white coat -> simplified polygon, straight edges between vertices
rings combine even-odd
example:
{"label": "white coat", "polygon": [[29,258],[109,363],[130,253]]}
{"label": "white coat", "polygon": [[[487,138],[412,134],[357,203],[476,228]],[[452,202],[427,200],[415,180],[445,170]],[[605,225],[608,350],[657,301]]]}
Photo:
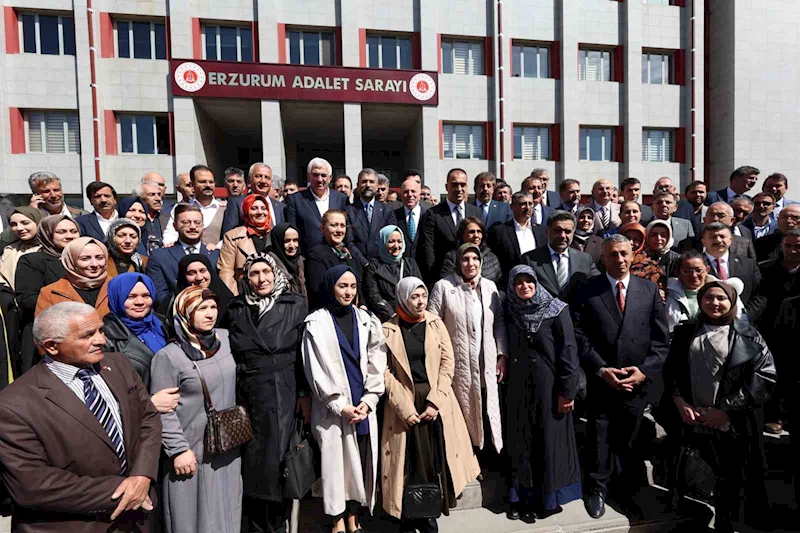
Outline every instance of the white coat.
{"label": "white coat", "polygon": [[469,301],[473,289],[455,273],[434,284],[429,301],[428,310],[441,317],[449,333],[452,341],[455,363],[452,387],[462,410],[473,445],[483,449],[484,445],[483,410],[481,368],[483,366],[483,382],[486,386],[486,410],[490,425],[492,441],[498,453],[503,449],[502,429],[496,371],[497,357],[507,353],[507,336],[503,313],[503,305],[500,294],[494,282],[481,277],[478,285],[483,311],[482,343],[479,348],[471,341],[473,324],[472,307]]}
{"label": "white coat", "polygon": [[[324,513],[335,517],[345,511],[346,501],[358,501],[372,511],[375,502],[379,440],[376,412],[379,398],[385,391],[384,378],[387,359],[385,340],[381,324],[375,316],[356,307],[359,342],[360,364],[365,392],[362,397],[353,400],[332,317],[328,310],[323,308],[307,316],[302,346],[305,373],[312,392],[311,425],[321,451],[321,471]],[[342,409],[348,405],[358,405],[362,401],[371,408],[368,417],[370,436],[372,469],[363,475],[355,427],[342,417]]]}

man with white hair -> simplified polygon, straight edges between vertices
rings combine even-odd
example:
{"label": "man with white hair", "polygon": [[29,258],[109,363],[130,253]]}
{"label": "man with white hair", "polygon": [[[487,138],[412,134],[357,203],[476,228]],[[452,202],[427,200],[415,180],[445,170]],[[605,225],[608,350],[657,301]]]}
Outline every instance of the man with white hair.
{"label": "man with white hair", "polygon": [[[273,173],[271,167],[262,161],[250,165],[247,178],[248,194],[259,194],[267,199],[269,212],[272,226],[285,222],[285,204],[274,199],[272,194],[273,180]],[[241,214],[241,206],[247,194],[229,199],[223,219],[222,236],[229,231],[244,224]]]}
{"label": "man with white hair", "polygon": [[285,178],[277,175],[273,175],[272,186],[269,195],[271,199],[277,202],[283,202],[283,190],[285,182]]}
{"label": "man with white hair", "polygon": [[45,309],[34,321],[33,334],[36,344],[44,354],[44,362],[34,367],[0,392],[0,474],[14,502],[13,531],[70,531],[86,533],[113,531],[151,531],[147,510],[152,512],[161,446],[161,420],[147,390],[125,354],[102,352],[105,340],[102,320],[92,306],[76,302],[62,302]]}
{"label": "man with white hair", "polygon": [[32,195],[29,203],[30,207],[37,208],[41,210],[44,216],[62,214],[74,219],[79,216],[87,214],[85,210],[67,205],[64,201],[64,197],[60,178],[50,172],[40,171],[32,173],[29,177],[29,185]]}
{"label": "man with white hair", "polygon": [[296,227],[299,231],[301,248],[304,255],[314,246],[322,242],[321,216],[330,209],[336,209],[345,210],[348,200],[345,195],[328,187],[332,178],[332,168],[329,162],[317,156],[308,163],[306,176],[308,181],[308,187],[304,190],[289,196],[287,202],[286,221]]}
{"label": "man with white hair", "polygon": [[164,209],[163,196],[162,190],[158,182],[150,181],[143,181],[133,189],[132,194],[142,200],[147,207],[147,221],[144,228],[147,232],[149,238],[156,239],[159,243],[163,243],[163,232],[168,226],[171,211]]}

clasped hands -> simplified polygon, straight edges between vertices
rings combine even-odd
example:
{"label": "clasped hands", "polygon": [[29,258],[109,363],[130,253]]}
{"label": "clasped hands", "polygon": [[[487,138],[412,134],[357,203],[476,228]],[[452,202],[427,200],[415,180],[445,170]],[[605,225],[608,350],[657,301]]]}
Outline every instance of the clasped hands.
{"label": "clasped hands", "polygon": [[366,420],[370,412],[370,408],[363,400],[358,406],[348,405],[342,409],[342,416],[349,421],[350,424],[356,424],[365,420]]}
{"label": "clasped hands", "polygon": [[410,415],[405,421],[407,427],[412,427],[424,421],[435,421],[439,415],[439,411],[432,403],[427,403],[426,409],[422,413],[414,414]]}
{"label": "clasped hands", "polygon": [[689,404],[679,396],[673,396],[673,400],[679,411],[682,421],[688,425],[699,425],[712,429],[721,430],[727,426],[730,421],[728,414],[723,409],[715,408],[699,409]]}
{"label": "clasped hands", "polygon": [[131,476],[124,479],[112,495],[110,499],[115,500],[119,499],[119,503],[111,515],[111,520],[115,520],[122,513],[126,511],[142,509],[146,511],[152,511],[154,507],[148,495],[151,481],[147,476]]}
{"label": "clasped hands", "polygon": [[630,366],[619,369],[612,367],[603,367],[600,372],[600,377],[612,388],[620,391],[631,392],[639,385],[645,381],[647,377],[637,366]]}

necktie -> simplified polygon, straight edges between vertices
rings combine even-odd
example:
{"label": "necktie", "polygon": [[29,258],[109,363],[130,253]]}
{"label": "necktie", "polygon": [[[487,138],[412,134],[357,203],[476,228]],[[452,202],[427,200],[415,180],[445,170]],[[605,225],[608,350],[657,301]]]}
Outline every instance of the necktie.
{"label": "necktie", "polygon": [[560,289],[564,289],[568,282],[569,278],[568,268],[567,263],[567,258],[560,254],[555,254],[557,265],[557,281]]}
{"label": "necktie", "polygon": [[617,303],[621,313],[624,313],[625,309],[626,301],[624,293],[624,286],[622,282],[618,280],[617,287]]}
{"label": "necktie", "polygon": [[489,211],[489,204],[483,204],[481,207],[483,214],[483,222],[485,226],[487,223]]}
{"label": "necktie", "polygon": [[601,210],[601,221],[604,229],[608,227],[610,221],[609,218],[608,207],[602,207]]}
{"label": "necktie", "polygon": [[188,246],[186,249],[186,255],[196,254],[196,247],[192,245],[193,246]]}
{"label": "necktie", "polygon": [[463,219],[463,216],[461,212],[461,205],[457,205],[455,209],[456,221],[456,226],[458,226]]}
{"label": "necktie", "polygon": [[717,270],[718,278],[721,280],[728,280],[728,273],[721,258],[717,258],[716,261]]}
{"label": "necktie", "polygon": [[369,203],[365,205],[366,209],[366,212],[369,223],[371,224],[372,218],[372,211],[373,207],[371,203],[370,205]]}
{"label": "necktie", "polygon": [[414,212],[410,210],[409,214],[408,225],[408,230],[410,239],[413,243],[416,235],[416,223],[414,217]]}
{"label": "necktie", "polygon": [[88,368],[83,368],[77,372],[76,376],[83,382],[84,390],[84,400],[85,404],[95,417],[108,435],[118,456],[121,460],[121,474],[125,474],[127,470],[127,461],[125,448],[121,432],[116,423],[108,405],[99,393],[92,380],[92,373]]}

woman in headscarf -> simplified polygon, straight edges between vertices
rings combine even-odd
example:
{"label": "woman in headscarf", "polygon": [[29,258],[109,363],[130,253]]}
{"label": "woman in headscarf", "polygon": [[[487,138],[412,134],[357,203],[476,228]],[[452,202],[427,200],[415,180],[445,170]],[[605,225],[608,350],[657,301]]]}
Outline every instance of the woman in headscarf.
{"label": "woman in headscarf", "polygon": [[511,269],[507,291],[508,340],[509,362],[506,399],[506,445],[511,467],[508,496],[511,507],[509,517],[529,521],[535,518],[543,518],[560,511],[560,506],[582,497],[580,468],[572,413],[579,380],[578,351],[571,318],[566,303],[554,297],[540,285],[533,269],[526,265],[518,265]]}
{"label": "woman in headscarf", "polygon": [[370,311],[374,312],[382,322],[388,321],[395,313],[397,305],[395,298],[395,288],[400,280],[408,276],[421,277],[420,271],[416,261],[412,258],[404,256],[405,250],[405,238],[399,227],[394,225],[390,225],[382,228],[379,232],[379,258],[371,260],[364,273],[363,289],[364,301]]}
{"label": "woman in headscarf", "polygon": [[351,254],[344,241],[347,229],[347,218],[344,211],[336,209],[329,209],[321,218],[321,226],[324,242],[310,249],[306,261],[306,277],[309,308],[313,310],[320,307],[326,290],[321,281],[328,270],[334,266],[341,265],[349,266],[356,278],[358,286],[357,305],[363,304],[361,285],[363,277],[363,266]]}
{"label": "woman in headscarf", "polygon": [[235,298],[228,309],[230,343],[238,371],[238,396],[247,407],[253,427],[254,437],[243,449],[244,521],[246,532],[276,532],[284,529],[291,502],[283,498],[282,462],[289,446],[289,439],[296,426],[295,411],[302,410],[306,424],[310,416],[310,399],[300,356],[300,344],[304,321],[307,315],[307,303],[301,295],[291,293],[288,282],[270,254],[257,253],[248,257],[243,266],[244,293]]}
{"label": "woman in headscarf", "polygon": [[95,307],[100,318],[109,313],[107,286],[109,281],[107,271],[108,254],[105,246],[94,238],[88,237],[81,237],[69,243],[63,250],[61,256],[61,262],[66,272],[63,278],[42,288],[36,303],[35,315],[54,304],[67,301],[82,302]]}
{"label": "woman in headscarf", "polygon": [[672,250],[674,243],[671,224],[664,220],[653,220],[647,226],[645,234],[644,249],[648,257],[659,264],[665,277],[668,278],[676,275],[675,271],[681,255]]}
{"label": "woman in headscarf", "polygon": [[230,350],[228,331],[216,328],[218,310],[217,297],[210,289],[192,285],[177,294],[173,310],[176,339],[157,352],[151,363],[151,394],[167,388],[179,387],[180,401],[174,412],[161,413],[162,429],[162,444],[164,452],[162,506],[164,510],[163,521],[166,533],[239,533],[243,498],[240,449],[210,457],[204,455],[204,435],[208,424],[200,375],[204,380],[214,408],[217,412],[234,407],[236,403],[236,364]]}
{"label": "woman in headscarf", "polygon": [[299,232],[296,227],[288,223],[282,223],[275,226],[270,233],[270,239],[271,245],[269,253],[276,262],[277,267],[286,278],[289,284],[289,292],[296,294],[300,294],[307,299],[307,294],[305,276],[305,262],[303,257],[300,253],[300,245]]}
{"label": "woman in headscarf", "polygon": [[[135,196],[131,196],[119,201],[118,208],[119,218],[126,218],[132,220],[140,230],[140,240],[136,250],[141,256],[148,256],[151,251],[150,247],[151,245],[147,228],[147,207],[142,199]],[[152,247],[159,247],[161,243],[153,242]]]}
{"label": "woman in headscarf", "polygon": [[[486,231],[483,223],[478,217],[466,217],[460,222],[456,232],[458,236],[458,246],[468,242],[479,246],[483,257],[481,272],[481,276],[498,284],[503,279],[503,272],[498,258],[489,248],[485,243]],[[457,248],[450,251],[444,257],[440,274],[440,279],[443,279],[457,271],[456,256]]]}
{"label": "woman in headscarf", "polygon": [[738,297],[733,286],[717,281],[705,283],[699,292],[700,312],[696,319],[676,327],[664,371],[666,389],[671,395],[681,422],[682,432],[681,445],[697,450],[714,471],[716,478],[714,497],[716,531],[734,532],[732,523],[740,519],[740,502],[745,502],[745,515],[757,516],[765,510],[764,462],[762,437],[763,407],[776,386],[776,373],[773,358],[762,336],[746,322],[735,318]]}
{"label": "woman in headscarf", "polygon": [[602,245],[603,241],[602,237],[596,235],[594,226],[595,212],[593,208],[589,205],[578,205],[575,215],[577,222],[571,247],[589,254],[596,265],[599,262],[602,255]]}
{"label": "woman in headscarf", "polygon": [[665,297],[666,283],[667,278],[663,273],[659,264],[656,260],[650,258],[644,250],[646,234],[645,228],[637,223],[629,223],[621,227],[620,233],[630,240],[633,253],[633,257],[631,261],[630,274],[656,283],[661,291],[662,295],[662,301]]}
{"label": "woman in headscarf", "polygon": [[8,217],[8,224],[13,234],[18,240],[4,247],[0,259],[0,283],[14,289],[17,266],[21,257],[25,255],[39,251],[42,245],[39,236],[38,225],[42,219],[42,215],[39,209],[24,206],[15,208]]}
{"label": "woman in headscarf", "polygon": [[110,260],[107,266],[109,277],[113,277],[121,273],[131,272],[144,273],[148,257],[141,255],[138,251],[141,240],[141,229],[133,220],[125,218],[116,218],[109,226],[106,236],[106,245],[109,252]]}
{"label": "woman in headscarf", "polygon": [[384,392],[384,373],[386,366],[386,345],[380,322],[374,315],[353,305],[357,294],[357,280],[352,270],[347,265],[335,265],[322,276],[321,308],[307,316],[302,346],[304,369],[312,394],[311,426],[321,450],[321,472],[324,512],[331,520],[331,532],[360,533],[359,508],[366,507],[372,512],[379,478],[377,470],[379,437],[376,413],[378,401]]}
{"label": "woman in headscarf", "polygon": [[426,310],[428,293],[423,281],[416,277],[404,277],[396,286],[397,315],[383,325],[387,349],[387,369],[385,373],[386,401],[384,405],[381,445],[383,483],[382,487],[383,507],[387,513],[403,521],[402,530],[432,533],[438,530],[435,520],[407,520],[403,512],[403,492],[406,484],[438,483],[443,493],[443,512],[446,516],[466,485],[479,475],[480,468],[471,445],[467,428],[459,405],[452,388],[452,378],[455,364],[449,334],[442,320]]}
{"label": "woman in headscarf", "polygon": [[[234,297],[225,284],[221,281],[207,256],[202,254],[190,254],[181,258],[178,265],[177,290],[180,292],[190,286],[197,286],[209,289],[217,296],[218,316],[217,327],[227,327],[227,309]],[[162,304],[159,312],[166,317],[165,324],[171,336],[175,333],[172,330],[173,318],[172,314],[174,306],[175,296]]]}
{"label": "woman in headscarf", "polygon": [[269,235],[272,228],[272,220],[269,208],[269,203],[265,197],[257,194],[249,194],[243,199],[241,207],[241,217],[243,225],[234,228],[225,233],[217,265],[220,278],[234,295],[240,294],[243,266],[246,258],[256,253],[265,253],[270,244]]}
{"label": "woman in headscarf", "polygon": [[458,248],[457,256],[458,272],[438,281],[432,291],[428,307],[429,311],[441,317],[450,335],[454,349],[455,369],[453,379],[453,389],[463,412],[473,446],[481,450],[492,444],[498,454],[503,448],[498,382],[504,379],[506,367],[506,331],[500,294],[494,282],[481,277],[482,254],[478,246],[466,242]]}

